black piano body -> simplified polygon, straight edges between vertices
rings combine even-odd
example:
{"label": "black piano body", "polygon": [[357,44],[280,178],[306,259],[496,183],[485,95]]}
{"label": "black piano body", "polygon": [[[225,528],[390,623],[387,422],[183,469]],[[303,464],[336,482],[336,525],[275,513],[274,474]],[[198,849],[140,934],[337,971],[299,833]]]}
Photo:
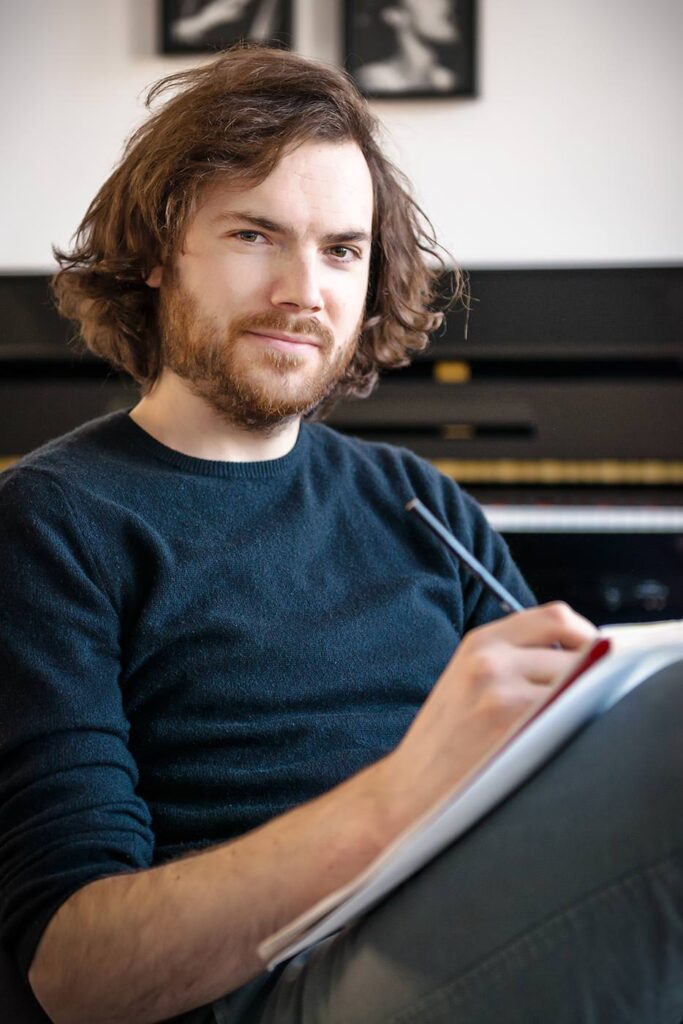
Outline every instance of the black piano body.
{"label": "black piano body", "polygon": [[[386,375],[370,399],[340,404],[328,419],[340,431],[409,447],[453,477],[482,503],[491,521],[503,533],[540,599],[563,598],[597,622],[683,617],[683,266],[636,266],[482,269],[469,271],[469,303],[449,313],[444,327],[410,366]],[[50,299],[47,275],[7,274],[0,277],[0,466],[86,420],[135,403],[137,390],[131,382],[81,350],[71,325],[58,319]]]}

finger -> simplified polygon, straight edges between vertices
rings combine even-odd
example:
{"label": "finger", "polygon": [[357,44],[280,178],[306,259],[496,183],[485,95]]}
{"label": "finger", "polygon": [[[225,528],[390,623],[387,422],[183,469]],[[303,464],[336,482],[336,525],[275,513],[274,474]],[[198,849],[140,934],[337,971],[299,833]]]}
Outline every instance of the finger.
{"label": "finger", "polygon": [[553,649],[541,647],[520,647],[514,649],[511,658],[511,666],[517,675],[527,680],[534,685],[549,686],[559,681],[577,666],[577,650]]}
{"label": "finger", "polygon": [[500,680],[480,691],[477,702],[478,709],[484,711],[487,723],[499,729],[518,721],[532,711],[545,703],[550,692],[549,688],[522,678],[510,678],[504,681]]}
{"label": "finger", "polygon": [[487,632],[489,637],[518,646],[538,647],[558,645],[568,650],[577,650],[597,637],[597,628],[563,602],[554,602],[512,614],[473,631],[471,635]]}

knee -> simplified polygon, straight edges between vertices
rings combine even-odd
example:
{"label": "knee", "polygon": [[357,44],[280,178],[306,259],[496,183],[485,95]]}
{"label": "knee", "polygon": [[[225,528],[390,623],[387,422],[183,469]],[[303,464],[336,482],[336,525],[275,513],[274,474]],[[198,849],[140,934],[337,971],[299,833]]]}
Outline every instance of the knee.
{"label": "knee", "polygon": [[583,770],[589,772],[592,783],[617,803],[638,804],[644,814],[675,814],[680,820],[681,786],[683,779],[683,744],[680,737],[683,720],[683,663],[662,670],[624,696],[620,701],[593,723],[576,740],[579,755],[584,758]]}

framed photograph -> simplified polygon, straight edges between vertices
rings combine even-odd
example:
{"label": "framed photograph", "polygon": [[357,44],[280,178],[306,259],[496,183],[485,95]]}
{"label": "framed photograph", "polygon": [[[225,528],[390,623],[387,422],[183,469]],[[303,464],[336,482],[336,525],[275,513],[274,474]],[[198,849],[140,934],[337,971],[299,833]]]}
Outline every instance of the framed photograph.
{"label": "framed photograph", "polygon": [[161,0],[161,45],[163,53],[189,53],[214,52],[225,48],[241,40],[251,40],[266,44],[271,43],[290,48],[292,35],[292,0]]}
{"label": "framed photograph", "polygon": [[376,99],[469,96],[475,95],[475,0],[345,0],[345,32],[346,66],[365,95]]}

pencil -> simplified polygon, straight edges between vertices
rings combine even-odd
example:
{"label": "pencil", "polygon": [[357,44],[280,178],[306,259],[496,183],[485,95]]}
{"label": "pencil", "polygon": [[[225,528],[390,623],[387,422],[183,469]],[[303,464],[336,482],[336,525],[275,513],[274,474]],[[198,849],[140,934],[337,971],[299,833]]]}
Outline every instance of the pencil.
{"label": "pencil", "polygon": [[406,504],[406,510],[416,513],[432,531],[458,558],[474,577],[480,581],[496,598],[502,610],[506,612],[522,611],[524,606],[508,591],[427,508],[416,496]]}

